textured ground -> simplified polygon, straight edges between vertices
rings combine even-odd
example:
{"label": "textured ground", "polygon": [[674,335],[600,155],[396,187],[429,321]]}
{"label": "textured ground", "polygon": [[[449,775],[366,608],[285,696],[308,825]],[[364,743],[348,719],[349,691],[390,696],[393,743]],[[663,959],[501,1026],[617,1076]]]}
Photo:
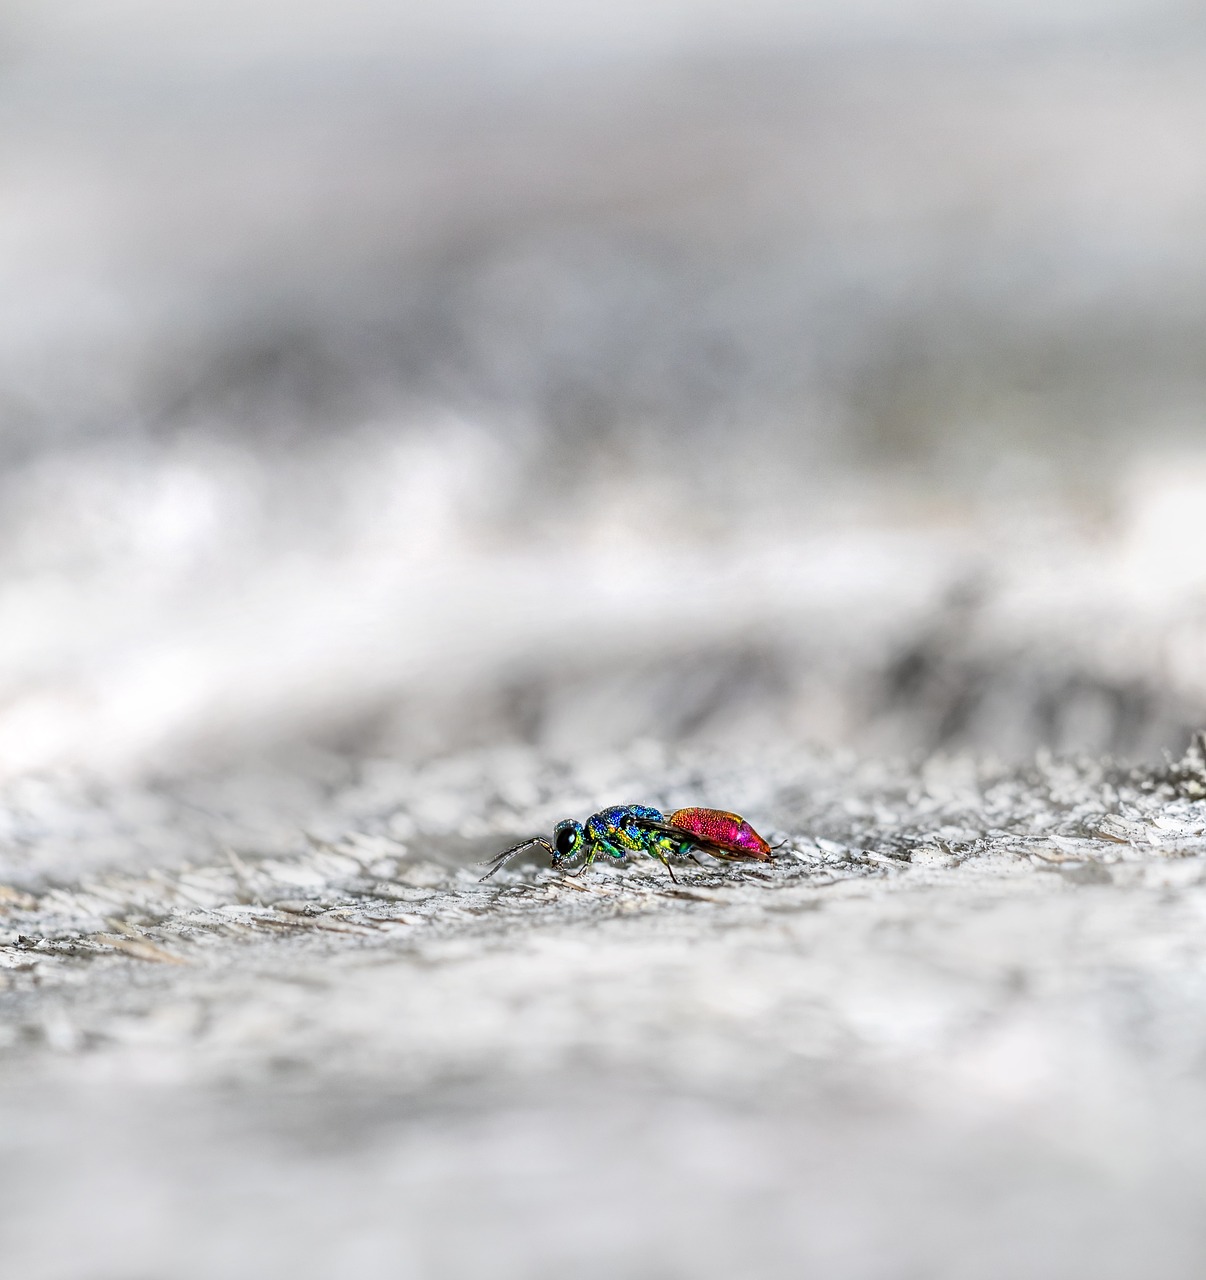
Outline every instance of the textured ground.
{"label": "textured ground", "polygon": [[[8,1274],[74,1280],[230,1276],[820,1276],[831,1277],[1198,1276],[1206,1259],[1202,1214],[1206,1041],[1206,771],[1201,751],[1159,771],[1045,762],[1025,771],[979,770],[962,759],[934,760],[918,770],[805,754],[775,762],[645,746],[572,764],[520,749],[465,755],[416,769],[364,762],[325,788],[323,831],[282,828],[274,850],[243,846],[140,874],[12,875],[3,895],[0,1222]],[[789,843],[768,871],[684,869],[677,889],[650,863],[568,881],[531,861],[482,886],[468,864],[508,839],[610,798],[733,804]],[[113,833],[85,824],[86,802],[60,781],[17,813],[9,857],[60,843],[78,869]],[[142,840],[177,838],[185,804],[167,792],[131,807]]]}

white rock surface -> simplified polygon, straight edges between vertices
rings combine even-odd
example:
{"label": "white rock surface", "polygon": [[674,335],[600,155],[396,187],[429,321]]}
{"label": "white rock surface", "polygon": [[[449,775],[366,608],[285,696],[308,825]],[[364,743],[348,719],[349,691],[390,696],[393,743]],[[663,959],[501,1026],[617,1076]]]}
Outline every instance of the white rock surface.
{"label": "white rock surface", "polygon": [[[531,1276],[1188,1277],[1201,1274],[1206,1036],[1206,778],[1200,746],[1179,766],[1148,772],[1048,761],[1026,771],[979,770],[963,759],[933,760],[920,770],[805,754],[770,762],[644,746],[627,760],[558,767],[535,752],[484,753],[409,772],[377,765],[326,797],[333,835],[138,873],[108,871],[3,891],[0,1224],[7,1273],[33,1278]],[[521,862],[482,885],[468,863],[507,839],[603,801],[732,803],[787,842],[770,869],[684,867],[677,887],[652,863],[601,871],[579,881]],[[463,821],[440,823],[440,794],[456,794]],[[170,805],[143,829],[172,834]]]}

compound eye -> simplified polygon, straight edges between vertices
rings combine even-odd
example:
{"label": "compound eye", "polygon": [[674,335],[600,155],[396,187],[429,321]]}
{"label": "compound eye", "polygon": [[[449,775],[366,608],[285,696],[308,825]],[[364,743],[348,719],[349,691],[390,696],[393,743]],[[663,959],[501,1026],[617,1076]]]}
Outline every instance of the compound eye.
{"label": "compound eye", "polygon": [[554,845],[559,856],[566,857],[573,851],[577,843],[577,832],[573,826],[567,826],[555,832]]}

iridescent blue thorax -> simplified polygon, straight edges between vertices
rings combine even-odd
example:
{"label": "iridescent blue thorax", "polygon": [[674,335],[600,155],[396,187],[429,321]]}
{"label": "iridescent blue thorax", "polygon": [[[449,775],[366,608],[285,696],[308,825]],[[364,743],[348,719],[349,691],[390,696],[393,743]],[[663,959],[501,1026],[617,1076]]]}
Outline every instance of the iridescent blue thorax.
{"label": "iridescent blue thorax", "polygon": [[647,850],[649,838],[653,833],[639,825],[641,821],[661,823],[664,819],[660,811],[646,806],[636,805],[611,806],[591,816],[585,824],[585,835],[588,841],[614,845],[625,851],[635,852]]}

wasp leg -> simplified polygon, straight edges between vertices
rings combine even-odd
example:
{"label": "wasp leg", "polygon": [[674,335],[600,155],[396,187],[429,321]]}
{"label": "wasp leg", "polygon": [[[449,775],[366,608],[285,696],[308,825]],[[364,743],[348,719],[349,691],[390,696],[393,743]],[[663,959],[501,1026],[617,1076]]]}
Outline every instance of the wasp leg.
{"label": "wasp leg", "polygon": [[595,841],[587,845],[588,851],[585,861],[576,871],[567,871],[566,874],[576,878],[588,870],[597,857],[601,850],[605,850],[614,854],[614,850],[604,842]]}
{"label": "wasp leg", "polygon": [[624,862],[628,860],[629,852],[617,846],[606,839],[599,839],[590,843],[589,848],[589,853],[583,866],[576,872],[570,874],[579,875],[587,869],[601,853],[606,853],[618,862]]}
{"label": "wasp leg", "polygon": [[698,857],[696,851],[698,847],[692,842],[685,839],[673,842],[667,841],[662,846],[668,853],[672,852],[680,857],[688,858],[702,869],[707,870],[706,864],[702,863]]}
{"label": "wasp leg", "polygon": [[673,850],[678,856],[690,859],[697,866],[706,871],[708,870],[707,864],[703,863],[697,855],[698,846],[689,841],[680,841]]}
{"label": "wasp leg", "polygon": [[667,855],[669,851],[659,840],[649,843],[648,850],[666,869],[671,880],[675,885],[679,883]]}
{"label": "wasp leg", "polygon": [[679,884],[668,855],[688,857],[702,869],[707,870],[706,866],[695,855],[696,846],[690,840],[674,839],[662,835],[652,843],[649,850],[666,868],[673,883]]}

